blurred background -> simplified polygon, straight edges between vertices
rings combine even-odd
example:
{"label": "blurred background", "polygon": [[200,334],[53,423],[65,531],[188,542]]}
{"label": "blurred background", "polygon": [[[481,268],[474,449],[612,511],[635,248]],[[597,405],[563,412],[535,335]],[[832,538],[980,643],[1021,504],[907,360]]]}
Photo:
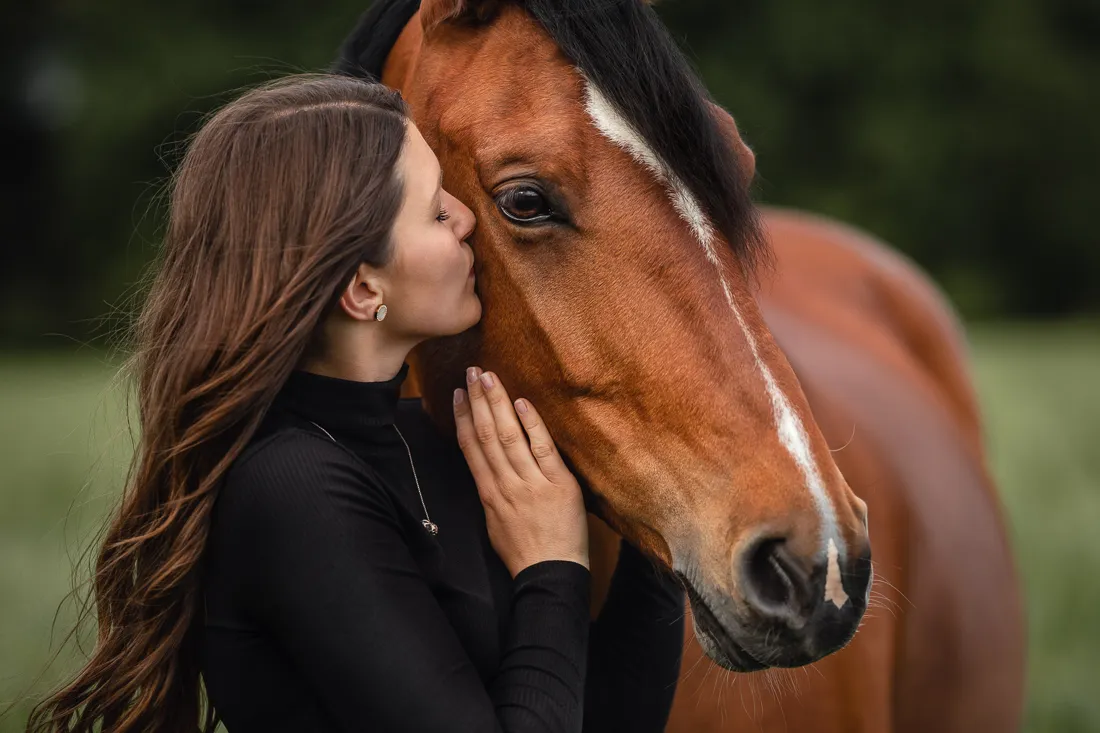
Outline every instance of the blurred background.
{"label": "blurred background", "polygon": [[[657,8],[758,156],[758,199],[827,214],[864,228],[908,254],[930,272],[966,319],[995,473],[1001,486],[1027,595],[1030,633],[1028,731],[1100,731],[1100,234],[1100,4],[1093,0],[936,0],[904,4],[853,0],[667,0]],[[5,6],[0,31],[0,634],[0,707],[23,693],[41,691],[64,675],[80,652],[66,647],[49,670],[39,675],[71,624],[73,603],[62,603],[83,550],[117,495],[131,450],[120,385],[112,381],[122,352],[115,346],[141,296],[140,277],[155,253],[165,210],[158,196],[184,137],[232,90],[293,71],[324,70],[366,1],[206,0],[176,3],[42,1]],[[28,708],[24,703],[0,720],[0,732],[20,730]]]}

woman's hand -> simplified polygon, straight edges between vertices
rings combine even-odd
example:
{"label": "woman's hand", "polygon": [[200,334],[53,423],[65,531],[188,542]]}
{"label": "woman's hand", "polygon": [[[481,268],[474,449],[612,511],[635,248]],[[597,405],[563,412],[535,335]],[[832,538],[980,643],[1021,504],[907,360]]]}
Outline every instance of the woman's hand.
{"label": "woman's hand", "polygon": [[548,560],[569,560],[589,567],[586,513],[578,483],[564,463],[539,415],[527,400],[516,400],[514,409],[507,393],[494,374],[471,366],[467,371],[467,390],[454,390],[454,408],[458,441],[474,477],[485,512],[489,537],[495,550],[514,577],[529,565]]}

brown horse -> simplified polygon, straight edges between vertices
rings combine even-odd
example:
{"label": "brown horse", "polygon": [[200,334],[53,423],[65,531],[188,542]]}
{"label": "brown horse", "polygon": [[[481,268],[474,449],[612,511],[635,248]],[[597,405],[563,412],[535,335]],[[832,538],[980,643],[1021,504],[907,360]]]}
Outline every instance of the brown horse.
{"label": "brown horse", "polygon": [[[687,588],[694,623],[670,730],[1005,731],[1017,726],[1022,695],[1021,614],[1016,583],[994,491],[984,467],[978,418],[954,323],[942,300],[911,267],[855,232],[799,215],[754,209],[747,196],[755,164],[729,115],[712,103],[647,4],[634,0],[379,0],[346,43],[338,70],[374,76],[403,91],[421,131],[440,159],[448,188],[476,211],[479,225],[472,239],[484,316],[478,327],[458,337],[426,344],[414,353],[411,385],[440,426],[451,426],[450,395],[469,363],[495,370],[512,391],[532,398],[593,498],[593,509],[613,528],[678,573]],[[750,671],[817,663],[815,672],[778,679],[793,692],[763,695],[698,669],[703,653],[727,670]],[[598,584],[606,582],[614,563],[615,537],[598,523],[593,530],[593,568]],[[883,607],[844,650],[831,655],[851,638],[871,597]],[[890,580],[872,596],[867,505],[879,577]]]}

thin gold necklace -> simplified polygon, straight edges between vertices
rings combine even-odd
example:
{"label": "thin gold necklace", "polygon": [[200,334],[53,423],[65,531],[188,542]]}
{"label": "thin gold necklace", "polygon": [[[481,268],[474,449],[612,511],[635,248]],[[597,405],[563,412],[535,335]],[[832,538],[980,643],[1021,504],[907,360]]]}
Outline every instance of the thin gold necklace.
{"label": "thin gold necklace", "polygon": [[[422,521],[422,525],[431,536],[436,536],[439,532],[439,527],[431,521],[418,479],[410,448],[407,442],[400,431],[394,423],[392,426],[405,446],[409,460],[417,490],[424,513],[425,517]],[[311,423],[320,430],[331,440],[338,445],[339,443],[325,428],[310,419]]]}

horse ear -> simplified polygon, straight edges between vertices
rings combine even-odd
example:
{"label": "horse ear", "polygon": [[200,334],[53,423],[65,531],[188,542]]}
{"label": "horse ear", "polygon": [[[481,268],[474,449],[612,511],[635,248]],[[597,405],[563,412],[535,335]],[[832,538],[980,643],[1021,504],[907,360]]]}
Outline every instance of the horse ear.
{"label": "horse ear", "polygon": [[422,27],[425,34],[445,22],[463,19],[471,20],[477,22],[484,22],[493,16],[501,4],[501,0],[422,0],[420,8],[420,14]]}
{"label": "horse ear", "polygon": [[734,154],[737,158],[743,178],[743,182],[746,187],[752,183],[755,175],[755,155],[749,146],[745,143],[740,134],[734,118],[722,107],[712,102],[710,106],[720,130],[733,147]]}

